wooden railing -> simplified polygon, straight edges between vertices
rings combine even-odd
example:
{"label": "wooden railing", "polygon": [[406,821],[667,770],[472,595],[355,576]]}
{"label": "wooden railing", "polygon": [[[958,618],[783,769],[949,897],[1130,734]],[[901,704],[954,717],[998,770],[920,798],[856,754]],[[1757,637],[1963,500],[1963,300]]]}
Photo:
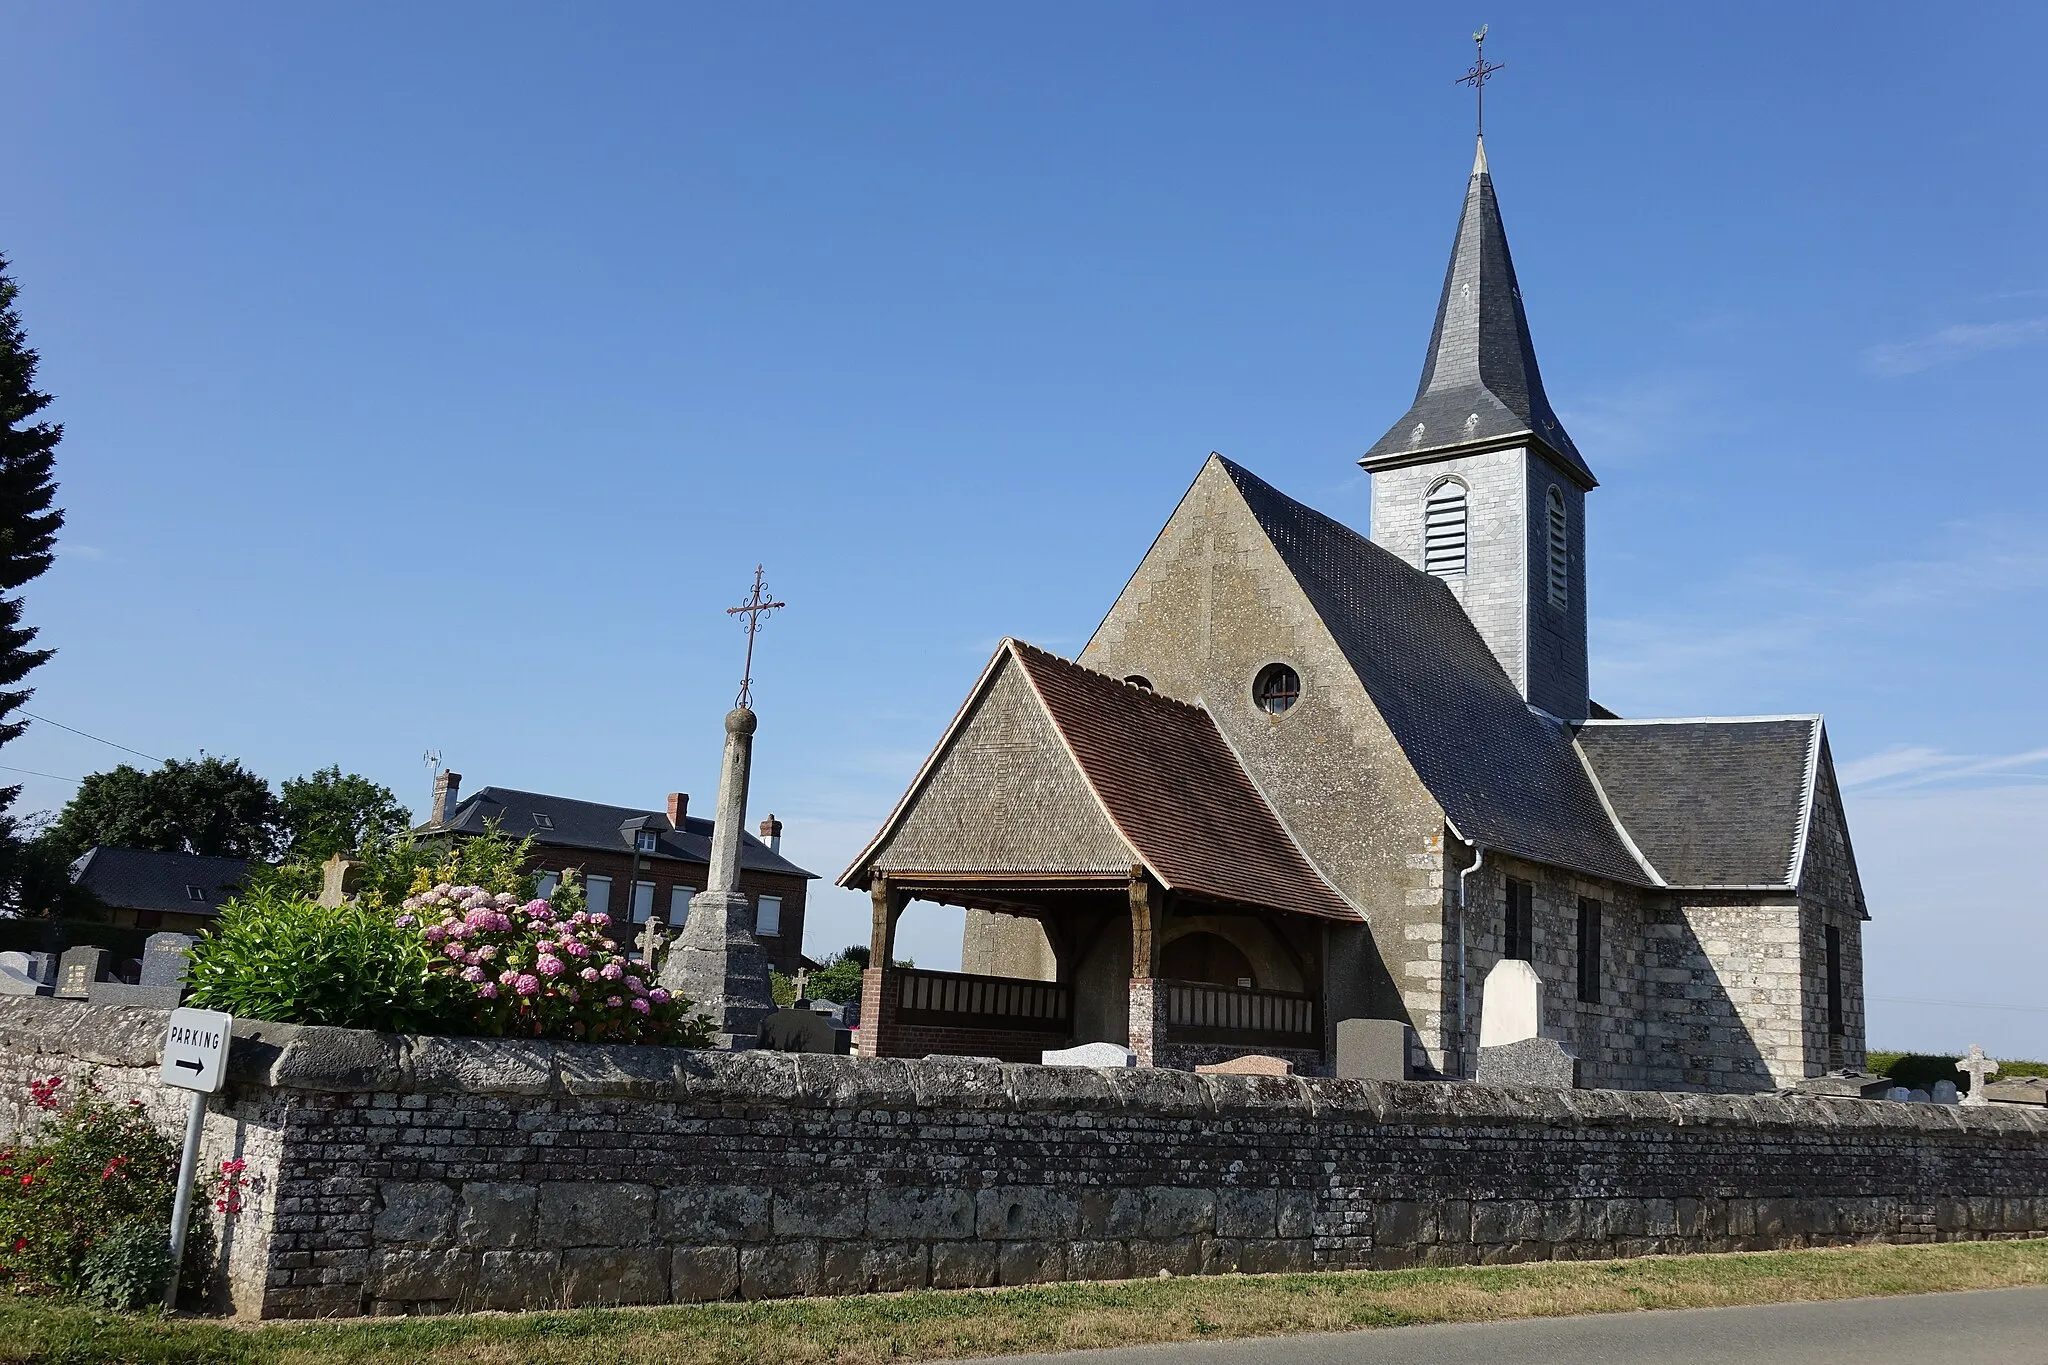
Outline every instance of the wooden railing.
{"label": "wooden railing", "polygon": [[1164,997],[1166,1022],[1173,1041],[1191,1043],[1236,1043],[1319,1048],[1322,1043],[1319,1004],[1315,997],[1283,992],[1248,989],[1185,981],[1159,980],[1155,989]]}
{"label": "wooden railing", "polygon": [[1064,1036],[1071,1031],[1072,995],[1069,986],[1034,980],[972,975],[907,968],[891,968],[898,1005],[896,1019],[902,1023],[1033,1032]]}

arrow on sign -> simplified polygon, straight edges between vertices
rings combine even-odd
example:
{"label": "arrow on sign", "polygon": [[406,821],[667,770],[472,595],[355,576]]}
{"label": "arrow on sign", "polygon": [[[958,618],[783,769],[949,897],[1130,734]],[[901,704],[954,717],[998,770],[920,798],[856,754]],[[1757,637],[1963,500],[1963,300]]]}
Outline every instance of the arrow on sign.
{"label": "arrow on sign", "polygon": [[202,1061],[181,1058],[174,1061],[174,1065],[180,1068],[188,1069],[196,1073],[204,1070]]}

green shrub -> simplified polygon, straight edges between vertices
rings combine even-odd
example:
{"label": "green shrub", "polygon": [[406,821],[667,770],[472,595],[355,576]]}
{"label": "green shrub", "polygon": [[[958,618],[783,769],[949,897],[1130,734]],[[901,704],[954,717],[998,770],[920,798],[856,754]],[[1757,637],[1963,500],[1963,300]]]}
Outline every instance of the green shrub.
{"label": "green shrub", "polygon": [[30,1083],[31,1098],[45,1116],[40,1126],[0,1155],[0,1271],[16,1289],[35,1292],[85,1290],[133,1304],[161,1293],[168,1266],[168,1241],[179,1156],[178,1144],[155,1128],[136,1102],[118,1106],[104,1099],[88,1076],[76,1089],[70,1104],[61,1102],[65,1083],[56,1077]]}
{"label": "green shrub", "polygon": [[433,975],[427,946],[417,933],[399,927],[388,911],[353,902],[330,908],[266,885],[225,904],[210,934],[196,942],[191,953],[189,1006],[224,1011],[243,1018],[399,1032],[430,1032],[446,1014],[453,995],[444,980]]}
{"label": "green shrub", "polygon": [[[855,945],[827,958],[817,971],[810,973],[807,982],[807,996],[814,1000],[828,1000],[841,1004],[857,1001],[861,998],[863,977],[870,951],[865,945]],[[771,975],[771,989],[776,1005],[786,1008],[794,1004],[796,995],[794,978],[773,971]],[[908,961],[897,965],[908,966]]]}

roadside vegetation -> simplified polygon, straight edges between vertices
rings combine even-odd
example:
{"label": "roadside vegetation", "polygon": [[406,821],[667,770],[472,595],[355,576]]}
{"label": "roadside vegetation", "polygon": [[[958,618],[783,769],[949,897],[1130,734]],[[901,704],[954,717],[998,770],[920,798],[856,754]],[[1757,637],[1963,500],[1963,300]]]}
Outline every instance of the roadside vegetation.
{"label": "roadside vegetation", "polygon": [[1407,1271],[1211,1277],[716,1305],[249,1326],[109,1313],[54,1299],[0,1299],[0,1362],[323,1365],[327,1362],[548,1362],[563,1365],[754,1365],[859,1365],[1451,1322],[1884,1296],[1928,1292],[2048,1285],[2048,1240],[1858,1248]]}

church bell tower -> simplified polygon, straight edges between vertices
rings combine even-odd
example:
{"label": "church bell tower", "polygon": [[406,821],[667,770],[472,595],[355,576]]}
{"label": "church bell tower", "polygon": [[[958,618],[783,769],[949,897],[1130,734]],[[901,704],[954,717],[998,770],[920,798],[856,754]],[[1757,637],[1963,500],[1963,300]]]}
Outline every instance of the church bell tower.
{"label": "church bell tower", "polygon": [[1584,547],[1584,495],[1598,483],[1550,406],[1543,388],[1481,136],[1417,394],[1409,410],[1359,461],[1372,478],[1371,539],[1449,586],[1529,704],[1568,721],[1589,716]]}

